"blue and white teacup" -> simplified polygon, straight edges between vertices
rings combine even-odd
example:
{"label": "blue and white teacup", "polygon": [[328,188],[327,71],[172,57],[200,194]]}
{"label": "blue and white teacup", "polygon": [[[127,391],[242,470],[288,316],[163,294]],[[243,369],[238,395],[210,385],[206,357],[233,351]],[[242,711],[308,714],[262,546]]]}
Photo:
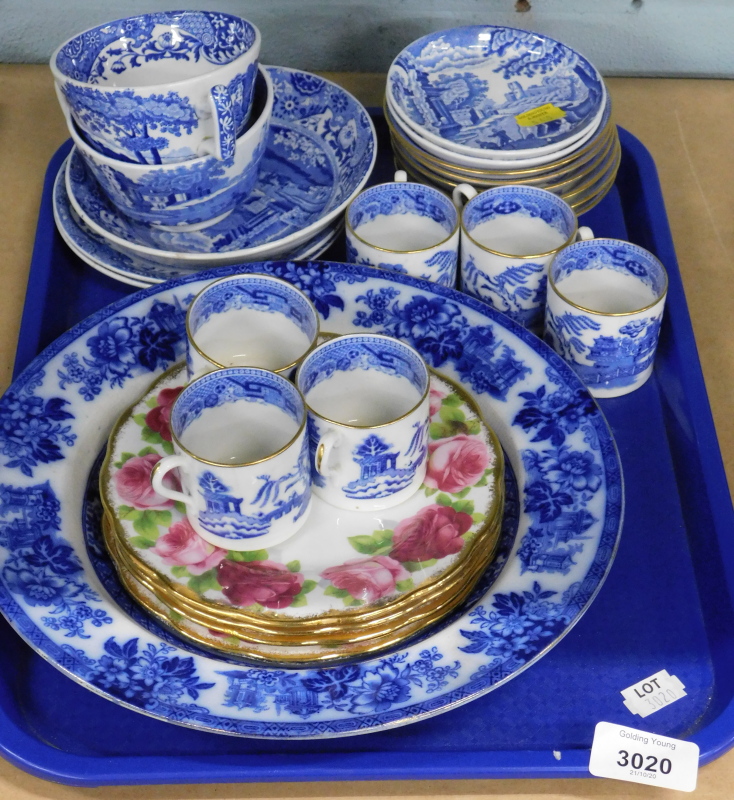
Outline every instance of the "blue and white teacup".
{"label": "blue and white teacup", "polygon": [[417,491],[425,478],[429,413],[429,374],[425,362],[413,348],[391,337],[368,334],[350,334],[331,339],[313,350],[303,361],[296,374],[296,382],[307,404],[309,437],[312,462],[312,492],[336,507],[357,510],[384,509],[401,503]]}
{"label": "blue and white teacup", "polygon": [[527,328],[539,334],[542,330],[546,297],[548,265],[559,250],[577,240],[593,238],[593,232],[587,227],[578,228],[578,220],[573,210],[564,200],[548,191],[534,187],[509,185],[494,188],[478,193],[469,184],[461,184],[454,189],[453,198],[458,206],[468,200],[461,213],[461,290],[490,304]]}
{"label": "blue and white teacup", "polygon": [[665,268],[651,253],[631,243],[612,239],[597,239],[573,244],[557,255],[550,266],[546,321],[546,340],[576,372],[592,394],[598,397],[614,397],[626,394],[640,387],[651,376],[667,292],[668,280]]}
{"label": "blue and white teacup", "polygon": [[236,138],[243,133],[250,114],[261,41],[259,30],[247,20],[227,13],[205,11],[162,11],[125,18],[89,29],[64,42],[52,55],[50,63],[61,105],[70,127],[73,119],[93,147],[121,159],[139,163],[171,163],[206,155],[225,160],[233,156]]}
{"label": "blue and white teacup", "polygon": [[288,282],[276,277],[249,272],[220,279],[206,286],[194,299],[188,309],[186,320],[187,342],[187,369],[189,380],[217,369],[233,366],[259,367],[290,377],[304,356],[315,346],[319,333],[319,315],[308,297]]}
{"label": "blue and white teacup", "polygon": [[[310,474],[305,405],[296,387],[283,377],[265,370],[250,368],[229,368],[204,375],[188,385],[177,398],[171,411],[171,429],[174,454],[160,459],[152,475],[152,486],[158,494],[185,504],[189,522],[201,537],[212,544],[230,550],[256,550],[277,545],[294,535],[305,522],[311,503]],[[178,470],[182,491],[177,491],[163,483],[164,476],[173,469]]]}
{"label": "blue and white teacup", "polygon": [[407,182],[407,174],[403,171],[397,171],[394,182],[374,186],[362,192],[348,206],[346,216],[347,261],[404,273],[450,287],[455,287],[456,282],[459,240],[459,214],[449,198],[437,190],[423,184]]}
{"label": "blue and white teacup", "polygon": [[265,151],[274,98],[272,82],[267,70],[259,68],[252,125],[237,139],[236,152],[223,161],[212,155],[181,162],[164,164],[135,164],[104,155],[86,143],[73,123],[70,129],[75,146],[104,192],[115,206],[130,218],[156,227],[178,231],[196,230],[221,220],[249,195],[257,179],[260,162]]}

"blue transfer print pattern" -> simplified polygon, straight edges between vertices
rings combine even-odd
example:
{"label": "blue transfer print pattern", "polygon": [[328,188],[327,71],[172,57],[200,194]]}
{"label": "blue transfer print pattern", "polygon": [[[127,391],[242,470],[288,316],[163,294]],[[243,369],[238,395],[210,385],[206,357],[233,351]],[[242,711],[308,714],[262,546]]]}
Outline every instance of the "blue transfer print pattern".
{"label": "blue transfer print pattern", "polygon": [[234,210],[225,219],[194,232],[163,231],[125,217],[95,187],[96,179],[87,174],[79,157],[72,154],[70,173],[74,197],[90,220],[101,229],[132,243],[161,250],[203,253],[233,253],[283,239],[323,220],[327,224],[367,180],[375,158],[376,148],[374,129],[364,108],[343,90],[315,76],[279,68],[268,68],[274,87],[274,109],[271,125],[263,143],[265,148],[253,183],[246,186],[247,190]]}
{"label": "blue transfer print pattern", "polygon": [[523,262],[517,265],[508,267],[497,275],[491,275],[479,268],[471,256],[462,267],[462,290],[489,303],[525,327],[536,330],[542,330],[547,289],[547,276],[544,263]]}
{"label": "blue transfer print pattern", "polygon": [[[456,285],[458,255],[456,250],[444,250],[434,253],[423,262],[423,270],[413,268],[410,272],[402,263],[391,263],[383,262],[373,263],[369,258],[360,256],[358,251],[352,243],[348,234],[346,240],[346,258],[349,263],[365,266],[373,266],[390,271],[406,274],[444,286],[452,288]],[[399,257],[399,252],[394,254]]]}
{"label": "blue transfer print pattern", "polygon": [[[399,312],[419,297],[426,319],[421,330],[412,311],[407,320],[415,334],[430,335],[432,319],[442,313],[447,328],[456,325],[462,311],[475,317],[474,326],[494,334],[490,340],[499,350],[509,342],[531,366],[531,389],[518,405],[520,385],[512,395],[512,404],[496,404],[499,416],[545,459],[544,450],[581,447],[586,440],[609,485],[598,490],[603,526],[596,524],[589,567],[555,578],[564,589],[548,596],[551,589],[540,577],[526,575],[519,581],[504,568],[516,555],[510,541],[504,544],[499,560],[490,568],[491,579],[498,582],[471,622],[462,611],[441,637],[402,648],[400,653],[337,668],[278,670],[214,665],[214,659],[175,647],[168,650],[142,625],[139,638],[106,635],[105,630],[86,626],[93,639],[66,644],[62,637],[36,620],[34,609],[21,595],[9,593],[7,580],[0,580],[0,605],[12,624],[49,660],[106,695],[159,718],[233,734],[285,738],[338,735],[390,727],[435,714],[487,692],[516,673],[516,659],[528,665],[559,639],[590,604],[607,572],[617,546],[621,522],[622,488],[619,461],[603,416],[561,360],[527,333],[505,326],[487,305],[438,287],[427,295],[420,282],[404,276],[377,276],[360,267],[308,263],[308,281],[347,282],[331,291],[350,310],[345,320],[334,314],[338,328],[350,330],[361,326],[349,323],[360,310],[368,316],[383,313],[392,325],[392,307],[399,298]],[[84,351],[85,343],[102,324],[120,316],[143,316],[155,298],[176,296],[184,306],[191,301],[191,285],[229,273],[227,269],[184,278],[163,293],[151,289],[95,315],[59,339],[21,379],[25,386],[54,388],[56,374],[44,376],[38,367],[54,358]],[[481,645],[459,631],[481,631],[482,620],[510,641],[499,661]],[[557,466],[542,464],[548,480],[559,484],[594,483],[593,469],[575,478],[577,470],[562,467],[563,453],[557,453]],[[89,465],[77,446],[61,468]],[[73,558],[42,548],[41,562],[69,562]],[[37,479],[54,484],[60,468],[52,463]],[[83,549],[83,541],[61,541],[57,527],[49,534],[55,543]],[[258,271],[273,272],[293,267],[276,262],[257,265]],[[108,600],[100,604],[117,620],[120,610]],[[47,530],[34,523],[31,546]],[[403,295],[385,298],[381,288],[402,289]],[[371,290],[375,305],[355,300],[360,291],[364,297]],[[214,670],[225,670],[224,679],[211,686]],[[522,471],[523,502],[528,499],[528,478]],[[458,646],[477,646],[480,652],[459,654]],[[346,286],[368,279],[373,283],[348,290]],[[206,707],[197,704],[189,688],[200,696]],[[498,627],[493,611],[506,618]],[[5,556],[6,562],[18,555],[17,548]],[[557,635],[543,635],[557,623]],[[250,267],[230,267],[229,275]],[[510,635],[524,627],[530,632]],[[483,602],[476,594],[470,602]]]}
{"label": "blue transfer print pattern", "polygon": [[490,612],[483,605],[469,612],[470,623],[479,627],[472,629],[461,629],[461,633],[469,642],[459,650],[468,653],[482,653],[492,658],[473,675],[472,679],[489,677],[494,683],[525,664],[557,636],[569,623],[573,613],[566,602],[554,602],[550,600],[557,592],[543,589],[536,580],[531,590],[495,595]]}
{"label": "blue transfer print pattern", "polygon": [[[207,708],[179,702],[184,696],[196,701],[202,691],[212,688],[215,684],[201,682],[196,672],[193,658],[173,655],[177,648],[161,642],[156,645],[150,642],[140,650],[137,637],[121,643],[113,636],[104,643],[105,654],[96,660],[84,658],[88,670],[87,676],[91,684],[124,702],[131,703],[143,709],[160,713],[167,717],[179,716],[182,711],[207,713]],[[83,657],[82,651],[78,651],[78,656]]]}
{"label": "blue transfer print pattern", "polygon": [[102,391],[103,386],[122,386],[126,379],[136,374],[164,369],[182,356],[185,339],[185,309],[180,305],[155,300],[145,317],[129,317],[120,315],[102,323],[94,335],[86,340],[87,352],[81,355],[75,351],[64,355],[63,368],[58,373],[60,389],[64,389],[70,384],[80,384],[79,393],[85,400],[90,401]]}
{"label": "blue transfer print pattern", "polygon": [[472,233],[477,226],[498,219],[502,219],[515,215],[529,219],[541,220],[561,237],[558,246],[566,242],[576,227],[576,219],[572,210],[561,198],[533,187],[517,186],[519,187],[500,187],[482,192],[466,205],[463,215],[463,222],[468,232]]}
{"label": "blue transfer print pattern", "polygon": [[[353,460],[360,468],[360,477],[343,486],[343,492],[347,497],[361,499],[370,499],[389,496],[409,486],[419,465],[423,462],[426,452],[425,437],[426,432],[418,422],[419,428],[416,432],[404,457],[401,452],[375,434],[370,434],[354,449]],[[398,467],[398,458],[402,462],[407,462],[406,467]]]}
{"label": "blue transfer print pattern", "polygon": [[356,233],[361,226],[373,221],[380,216],[416,216],[429,219],[439,224],[448,235],[457,226],[457,209],[448,198],[430,187],[421,184],[405,183],[383,184],[369,188],[359,195],[350,206],[348,222]]}
{"label": "blue transfer print pattern", "polygon": [[2,577],[10,592],[21,597],[27,605],[48,608],[50,615],[42,617],[43,625],[55,631],[66,631],[65,637],[91,638],[85,631],[87,622],[96,628],[111,623],[112,619],[103,608],[91,606],[101,600],[82,578],[83,567],[73,550],[59,535],[61,524],[59,513],[60,503],[48,482],[24,487],[0,485],[0,545],[12,552],[2,565]]}
{"label": "blue transfer print pattern", "polygon": [[[213,64],[229,63],[252,47],[256,38],[254,26],[241,18],[227,14],[199,11],[159,12],[126,18],[91,29],[70,40],[57,56],[56,65],[63,74],[78,81],[101,84],[110,78],[140,66],[166,60],[198,62],[201,58]],[[172,36],[171,27],[176,27],[176,35]]]}
{"label": "blue transfer print pattern", "polygon": [[569,437],[581,430],[590,442],[594,441],[595,433],[588,420],[593,411],[593,402],[587,393],[579,389],[575,393],[563,387],[558,376],[548,370],[549,382],[560,387],[550,393],[544,385],[534,391],[521,392],[523,407],[514,418],[513,424],[534,435],[532,441],[549,443],[548,449],[526,450],[521,453],[528,476],[523,507],[532,520],[527,533],[523,536],[518,554],[522,564],[522,571],[568,573],[575,563],[572,556],[582,551],[590,529],[598,520],[587,508],[603,486],[602,471],[591,450],[577,451],[566,442]]}
{"label": "blue transfer print pattern", "polygon": [[258,275],[250,275],[236,279],[232,279],[212,285],[194,304],[189,314],[189,322],[191,333],[196,334],[204,324],[217,315],[236,310],[247,309],[264,312],[281,314],[310,339],[314,338],[317,328],[317,318],[311,305],[302,295],[291,287]]}
{"label": "blue transfer print pattern", "polygon": [[429,695],[448,685],[448,679],[458,677],[461,665],[458,660],[446,665],[438,664],[445,657],[434,647],[421,651],[418,659],[409,662],[407,653],[390,656],[368,666],[355,664],[321,670],[309,670],[301,674],[280,670],[233,670],[220,673],[229,680],[224,705],[240,709],[249,708],[256,712],[263,712],[273,707],[305,719],[328,710],[347,711],[356,714],[382,713],[409,700],[412,687],[420,687]]}
{"label": "blue transfer print pattern", "polygon": [[[77,437],[66,421],[75,418],[66,408],[70,401],[60,397],[42,398],[32,394],[38,383],[30,381],[17,391],[8,391],[0,400],[0,453],[9,459],[2,466],[12,469],[18,468],[25,476],[32,477],[34,468],[40,465],[64,459],[61,444],[72,447]],[[37,378],[43,378],[42,371]]]}
{"label": "blue transfer print pattern", "polygon": [[508,391],[531,370],[515,355],[515,351],[496,336],[492,325],[471,326],[453,301],[439,296],[431,297],[416,295],[409,300],[403,300],[404,296],[399,290],[389,287],[368,289],[366,293],[357,297],[357,302],[367,304],[369,311],[358,310],[352,324],[357,326],[394,336],[413,345],[432,367],[439,368],[445,364],[453,364],[463,379],[468,380],[475,391],[482,393],[486,392],[500,400],[506,399]]}
{"label": "blue transfer print pattern", "polygon": [[[398,55],[388,73],[388,91],[397,108],[409,119],[432,134],[456,143],[479,149],[523,150],[560,142],[585,128],[602,108],[603,86],[600,76],[589,62],[567,46],[536,33],[498,26],[473,26],[432,33],[412,43]],[[516,115],[551,102],[563,111],[562,118],[537,125],[519,125]]]}
{"label": "blue transfer print pattern", "polygon": [[661,316],[633,320],[619,328],[619,336],[609,335],[596,336],[590,342],[590,337],[582,335],[587,331],[598,331],[602,326],[589,316],[567,312],[557,317],[548,309],[546,313],[546,336],[549,342],[568,361],[586,386],[610,388],[624,387],[633,384],[639,375],[646,371],[653,363],[662,320]]}

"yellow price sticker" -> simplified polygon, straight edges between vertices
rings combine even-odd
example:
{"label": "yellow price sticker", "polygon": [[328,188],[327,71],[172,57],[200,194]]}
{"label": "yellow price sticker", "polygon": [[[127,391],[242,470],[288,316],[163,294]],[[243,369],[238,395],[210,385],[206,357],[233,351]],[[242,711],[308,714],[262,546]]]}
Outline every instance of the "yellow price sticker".
{"label": "yellow price sticker", "polygon": [[521,113],[515,116],[516,122],[521,126],[534,126],[564,118],[566,115],[565,111],[551,103],[548,103]]}

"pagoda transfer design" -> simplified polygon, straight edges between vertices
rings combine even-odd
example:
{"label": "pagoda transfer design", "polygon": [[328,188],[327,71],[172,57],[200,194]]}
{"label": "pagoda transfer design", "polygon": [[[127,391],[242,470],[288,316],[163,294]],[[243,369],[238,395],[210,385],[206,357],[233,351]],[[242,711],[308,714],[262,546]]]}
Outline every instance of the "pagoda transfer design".
{"label": "pagoda transfer design", "polygon": [[405,455],[405,466],[397,467],[401,454],[399,448],[394,447],[379,436],[373,433],[366,437],[353,451],[353,461],[360,467],[360,477],[342,487],[344,492],[348,497],[359,499],[371,499],[389,496],[409,486],[414,479],[417,469],[424,461],[427,449],[425,433],[427,429],[427,423],[415,422],[414,433]]}

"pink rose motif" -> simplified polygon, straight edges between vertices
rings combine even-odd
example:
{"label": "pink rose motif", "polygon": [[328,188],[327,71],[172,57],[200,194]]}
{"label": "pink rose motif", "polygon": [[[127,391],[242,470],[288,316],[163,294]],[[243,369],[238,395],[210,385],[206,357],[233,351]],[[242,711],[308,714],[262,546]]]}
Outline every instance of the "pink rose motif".
{"label": "pink rose motif", "polygon": [[479,481],[490,462],[490,455],[486,444],[480,439],[462,434],[447,439],[429,443],[429,457],[426,477],[424,481],[426,486],[450,493],[457,493]]}
{"label": "pink rose motif", "polygon": [[222,560],[218,567],[218,580],[223,589],[223,593],[234,605],[249,606],[256,603],[266,608],[277,609],[288,607],[292,602],[294,597],[300,593],[304,580],[303,574],[290,572],[285,565],[267,560],[262,561],[240,562],[229,560]]}
{"label": "pink rose motif", "polygon": [[346,590],[352,597],[371,603],[395,591],[397,582],[409,578],[410,574],[400,563],[388,556],[375,556],[366,558],[350,560],[341,565],[328,568],[321,573],[321,577],[329,581],[338,589]]}
{"label": "pink rose motif", "polygon": [[146,414],[145,421],[146,425],[152,430],[157,433],[165,440],[170,442],[172,439],[170,427],[171,412],[174,403],[184,386],[173,388],[167,388],[160,391],[156,399],[157,405]]}
{"label": "pink rose motif", "polygon": [[226,557],[227,551],[208,543],[198,535],[191,525],[187,518],[180,522],[172,524],[167,533],[160,536],[155,545],[151,550],[162,558],[165,563],[172,566],[185,566],[192,575],[199,575],[215,567]]}
{"label": "pink rose motif", "polygon": [[437,389],[431,388],[429,394],[429,417],[432,418],[440,410],[443,400],[446,396],[445,393],[441,392]]}
{"label": "pink rose motif", "polygon": [[[126,461],[123,465],[115,474],[114,478],[117,491],[123,501],[138,509],[171,507],[175,501],[163,497],[155,492],[151,484],[151,476],[154,466],[161,460],[162,456],[152,453],[147,455],[133,457]],[[180,490],[180,484],[174,474],[169,472],[164,479],[164,484],[174,490]]]}
{"label": "pink rose motif", "polygon": [[390,555],[401,562],[419,562],[442,558],[448,555],[457,553],[462,549],[464,542],[461,536],[469,530],[473,522],[470,514],[455,511],[452,507],[433,505],[421,509],[412,517],[402,521],[395,526],[393,538],[393,545]]}

